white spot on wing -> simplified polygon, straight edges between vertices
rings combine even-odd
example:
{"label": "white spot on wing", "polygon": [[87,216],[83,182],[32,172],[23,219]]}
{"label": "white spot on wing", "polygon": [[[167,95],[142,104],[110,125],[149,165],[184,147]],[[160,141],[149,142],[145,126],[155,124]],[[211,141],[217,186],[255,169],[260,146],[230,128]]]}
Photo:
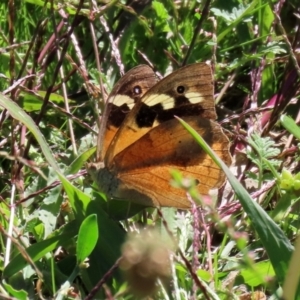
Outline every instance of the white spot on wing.
{"label": "white spot on wing", "polygon": [[[165,110],[171,109],[175,107],[175,103],[174,99],[170,96],[166,94],[152,94],[145,98],[143,102],[149,106],[153,106],[159,104],[161,104]],[[194,104],[202,102],[206,99],[205,98],[201,93],[193,92],[188,92],[183,95],[187,98],[188,98],[191,104]]]}
{"label": "white spot on wing", "polygon": [[205,100],[205,97],[202,96],[202,94],[195,92],[189,92],[185,94],[185,97],[189,99],[190,103],[194,104],[202,102]]}
{"label": "white spot on wing", "polygon": [[151,94],[153,95],[149,95],[143,102],[149,106],[154,106],[158,104],[161,104],[165,110],[169,109],[174,108],[174,99],[168,95],[166,94]]}
{"label": "white spot on wing", "polygon": [[127,104],[130,109],[132,109],[135,103],[134,104],[134,99],[130,98],[129,96],[123,95],[117,95],[111,99],[109,99],[109,102],[114,104],[115,105],[119,107],[123,105],[123,104]]}

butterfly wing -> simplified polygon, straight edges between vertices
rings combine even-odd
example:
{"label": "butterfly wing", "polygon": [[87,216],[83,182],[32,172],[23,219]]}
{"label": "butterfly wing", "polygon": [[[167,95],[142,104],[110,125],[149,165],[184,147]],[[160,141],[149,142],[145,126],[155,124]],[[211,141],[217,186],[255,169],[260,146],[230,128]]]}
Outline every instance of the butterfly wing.
{"label": "butterfly wing", "polygon": [[96,170],[96,179],[101,190],[111,198],[130,200],[148,206],[170,206],[182,208],[190,207],[184,191],[170,186],[170,168],[178,168],[184,176],[192,177],[198,180],[197,188],[200,194],[207,194],[210,189],[221,186],[224,182],[225,176],[212,160],[183,128],[178,121],[174,119],[174,115],[180,116],[195,128],[225,163],[230,164],[231,160],[229,152],[229,141],[218,124],[213,121],[216,117],[215,107],[213,97],[213,81],[210,67],[204,63],[199,63],[181,68],[150,88],[126,115],[121,126],[114,135],[105,156],[104,164]]}
{"label": "butterfly wing", "polygon": [[[135,104],[139,102],[143,95],[153,86],[157,83],[157,79],[152,69],[146,65],[139,65],[126,73],[117,83],[114,87],[108,98],[107,106],[105,111],[104,118],[102,121],[103,127],[99,132],[100,138],[100,142],[102,151],[101,157],[105,154],[112,140],[122,124],[127,114],[131,111]],[[104,138],[101,137],[102,134]]]}
{"label": "butterfly wing", "polygon": [[[102,187],[111,198],[127,199],[148,206],[169,206],[181,208],[189,208],[190,204],[183,190],[170,186],[170,169],[173,168],[180,170],[183,176],[197,179],[197,189],[200,194],[206,195],[210,189],[220,187],[223,183],[225,179],[224,173],[202,149],[192,137],[175,118],[163,123],[152,129],[142,137],[115,156],[113,160],[113,167],[109,170],[111,178],[115,178],[112,183],[108,184],[103,181],[102,174],[100,176],[104,186]],[[193,116],[182,118],[196,130],[213,149],[220,158],[226,163],[230,164],[229,145],[229,141],[218,124],[208,119],[198,118]],[[106,168],[105,177],[107,178],[108,171]]]}
{"label": "butterfly wing", "polygon": [[213,82],[211,68],[204,63],[196,63],[179,69],[163,79],[151,88],[134,107],[126,117],[119,131],[115,136],[105,159],[105,164],[109,165],[115,156],[129,145],[135,142],[151,129],[162,123],[174,118],[174,114],[180,117],[187,116],[196,116],[214,120],[216,117],[213,95]]}

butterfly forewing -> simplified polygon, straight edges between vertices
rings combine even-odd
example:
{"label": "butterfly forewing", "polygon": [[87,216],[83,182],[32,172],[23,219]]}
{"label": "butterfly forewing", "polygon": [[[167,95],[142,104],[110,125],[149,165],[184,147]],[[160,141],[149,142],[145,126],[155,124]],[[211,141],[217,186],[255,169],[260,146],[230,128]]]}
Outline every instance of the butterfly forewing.
{"label": "butterfly forewing", "polygon": [[127,114],[131,111],[135,104],[139,102],[143,95],[153,86],[157,83],[157,79],[154,72],[149,66],[145,65],[139,65],[126,73],[117,83],[110,94],[107,102],[106,115],[106,120],[102,120],[105,125],[105,132],[104,139],[105,140],[101,141],[102,145],[102,153],[105,154],[113,138],[118,130],[121,126]]}
{"label": "butterfly forewing", "polygon": [[196,116],[214,120],[216,116],[213,95],[213,82],[211,68],[204,63],[196,63],[198,64],[189,65],[178,70],[166,77],[155,85],[145,93],[141,100],[132,110],[127,116],[113,141],[112,145],[108,151],[108,155],[105,160],[107,165],[111,162],[114,156],[148,132],[152,128],[162,123],[174,118],[174,115],[181,117],[186,116]]}

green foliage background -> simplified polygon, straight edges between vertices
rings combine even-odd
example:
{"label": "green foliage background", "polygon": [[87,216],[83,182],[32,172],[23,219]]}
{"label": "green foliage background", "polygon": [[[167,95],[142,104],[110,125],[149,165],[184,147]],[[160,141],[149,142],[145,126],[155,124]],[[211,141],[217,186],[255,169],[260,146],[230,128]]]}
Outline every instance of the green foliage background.
{"label": "green foliage background", "polygon": [[[156,226],[164,239],[168,236],[164,219],[179,248],[172,263],[172,285],[160,283],[154,299],[239,299],[240,295],[263,293],[273,300],[284,294],[286,300],[300,298],[298,290],[300,269],[293,270],[288,261],[300,251],[292,246],[299,229],[298,192],[299,152],[298,147],[299,129],[293,121],[297,121],[300,70],[298,60],[299,38],[299,10],[297,1],[170,1],[166,0],[118,1],[9,1],[0,3],[0,143],[1,239],[1,297],[21,299],[58,298],[83,299],[97,286],[97,299],[135,299],[118,267],[122,246],[127,233],[148,226]],[[103,90],[105,98],[122,73],[139,64],[150,64],[158,74],[165,75],[185,64],[209,60],[215,75],[215,93],[219,117],[232,142],[232,153],[237,165],[245,168],[236,174],[246,189],[225,169],[234,193],[219,192],[220,204],[207,206],[202,219],[194,214],[168,209],[162,210],[164,218],[155,209],[148,209],[141,213],[142,208],[126,202],[107,202],[105,196],[98,191],[85,171],[85,162],[90,161],[94,152],[96,126],[103,107]],[[183,179],[175,173],[177,184],[183,184]]]}

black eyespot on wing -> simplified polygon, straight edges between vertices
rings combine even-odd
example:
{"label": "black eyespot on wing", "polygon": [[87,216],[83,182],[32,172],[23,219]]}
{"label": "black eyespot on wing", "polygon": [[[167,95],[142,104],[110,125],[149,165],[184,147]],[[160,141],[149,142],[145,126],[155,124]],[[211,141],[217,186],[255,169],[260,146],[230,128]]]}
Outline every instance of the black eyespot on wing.
{"label": "black eyespot on wing", "polygon": [[178,86],[177,89],[177,93],[179,94],[183,94],[185,91],[185,87],[183,86]]}

